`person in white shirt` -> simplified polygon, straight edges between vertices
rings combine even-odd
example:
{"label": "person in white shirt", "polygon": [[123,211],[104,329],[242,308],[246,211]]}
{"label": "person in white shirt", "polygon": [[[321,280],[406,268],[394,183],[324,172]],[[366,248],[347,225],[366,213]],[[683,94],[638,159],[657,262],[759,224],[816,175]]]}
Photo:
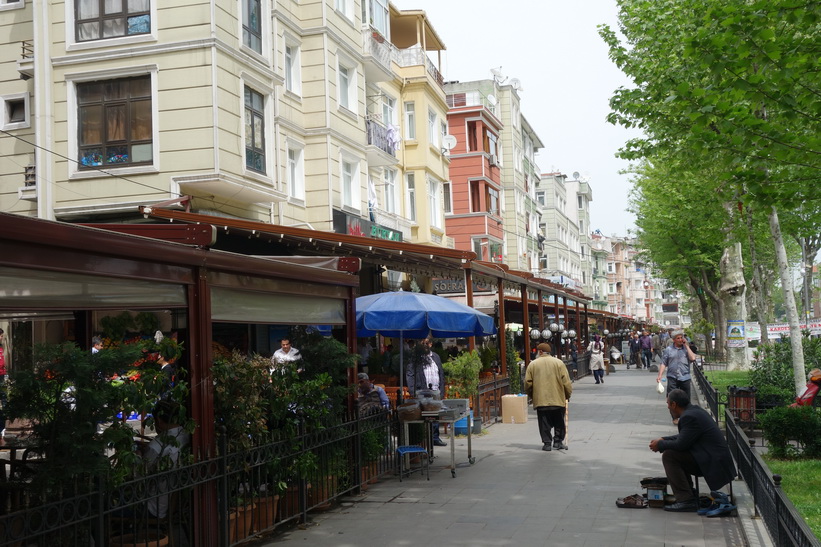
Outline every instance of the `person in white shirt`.
{"label": "person in white shirt", "polygon": [[[281,341],[281,348],[274,353],[271,359],[271,373],[282,369],[284,365],[298,361],[302,358],[299,350],[291,346],[290,340],[284,337]],[[301,367],[299,370],[301,373]]]}
{"label": "person in white shirt", "polygon": [[[164,400],[157,403],[152,412],[155,424],[156,435],[145,448],[142,456],[148,472],[159,472],[166,471],[179,465],[181,449],[190,443],[190,435],[178,422],[179,405],[169,400]],[[169,501],[169,488],[168,481],[164,478],[157,481],[156,488],[149,487],[149,492],[152,496],[147,501],[147,508],[150,515],[157,518],[167,517]]]}

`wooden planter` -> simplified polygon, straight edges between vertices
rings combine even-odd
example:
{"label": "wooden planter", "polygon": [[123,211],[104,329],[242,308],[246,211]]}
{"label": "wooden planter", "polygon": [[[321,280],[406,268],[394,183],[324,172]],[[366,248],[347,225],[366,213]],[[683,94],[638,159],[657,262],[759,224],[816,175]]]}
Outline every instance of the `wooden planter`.
{"label": "wooden planter", "polygon": [[280,520],[286,520],[300,513],[301,512],[299,496],[299,485],[292,485],[287,488],[285,492],[281,495],[279,502],[279,508]]}
{"label": "wooden planter", "polygon": [[312,488],[310,494],[312,502],[311,505],[315,505],[314,510],[324,511],[332,507],[334,497],[337,491],[338,479],[336,476],[327,476],[312,484]]}
{"label": "wooden planter", "polygon": [[169,545],[170,541],[167,535],[158,532],[147,531],[135,534],[127,534],[109,537],[109,547],[165,547]]}
{"label": "wooden planter", "polygon": [[373,461],[364,463],[361,469],[361,489],[366,490],[369,484],[375,484],[378,479],[378,461]]}

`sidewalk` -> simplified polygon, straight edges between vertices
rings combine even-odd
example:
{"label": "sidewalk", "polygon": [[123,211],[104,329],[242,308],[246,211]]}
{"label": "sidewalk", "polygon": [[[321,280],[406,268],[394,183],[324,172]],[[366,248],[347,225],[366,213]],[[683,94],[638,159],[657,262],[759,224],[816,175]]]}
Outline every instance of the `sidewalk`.
{"label": "sidewalk", "polygon": [[[655,373],[617,365],[617,372],[606,376],[604,385],[595,385],[591,376],[576,381],[569,409],[568,451],[542,452],[535,416],[531,407],[526,425],[496,424],[487,429],[487,435],[473,438],[474,465],[467,464],[466,439],[456,439],[457,460],[462,461],[455,479],[444,466],[449,459],[449,447],[441,450],[432,467],[430,481],[417,473],[400,483],[397,477],[384,477],[361,496],[345,498],[340,507],[326,513],[313,513],[310,527],[293,529],[258,545],[298,542],[303,545],[371,547],[429,545],[447,546],[604,546],[633,545],[720,546],[767,545],[769,540],[749,517],[751,500],[742,481],[734,481],[734,490],[745,506],[739,507],[739,517],[704,518],[694,513],[671,513],[658,509],[618,509],[615,498],[642,492],[638,481],[643,477],[663,475],[660,456],[648,449],[650,439],[675,433],[663,396],[655,391]],[[702,479],[701,491],[708,491]]]}

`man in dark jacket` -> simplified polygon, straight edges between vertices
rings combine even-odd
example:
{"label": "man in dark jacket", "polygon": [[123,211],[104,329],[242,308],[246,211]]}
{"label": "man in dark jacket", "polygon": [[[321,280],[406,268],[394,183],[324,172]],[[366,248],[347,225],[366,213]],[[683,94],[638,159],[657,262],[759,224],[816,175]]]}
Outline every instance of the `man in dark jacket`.
{"label": "man in dark jacket", "polygon": [[649,443],[650,450],[662,453],[662,461],[668,481],[676,499],[675,503],[664,507],[665,511],[686,512],[694,512],[698,510],[698,502],[694,494],[691,475],[703,476],[710,489],[717,491],[734,479],[736,472],[730,451],[723,435],[713,419],[706,411],[691,403],[687,393],[679,389],[674,389],[667,395],[667,402],[671,415],[678,420],[678,434],[653,440]]}
{"label": "man in dark jacket", "polygon": [[[422,341],[420,350],[413,351],[411,363],[406,372],[406,384],[412,395],[416,395],[418,390],[429,389],[439,392],[440,397],[444,399],[445,383],[444,372],[440,357],[436,352],[432,351],[433,339],[429,337]],[[435,446],[447,446],[447,442],[441,441],[438,422],[434,422],[432,426],[433,442]]]}

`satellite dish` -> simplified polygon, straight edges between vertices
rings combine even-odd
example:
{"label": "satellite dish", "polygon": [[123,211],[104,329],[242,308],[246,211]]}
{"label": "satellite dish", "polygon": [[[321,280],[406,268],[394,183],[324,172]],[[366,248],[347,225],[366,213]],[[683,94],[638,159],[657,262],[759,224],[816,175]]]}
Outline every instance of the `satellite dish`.
{"label": "satellite dish", "polygon": [[579,180],[580,175],[578,171],[574,171],[572,175],[574,179],[575,180]]}
{"label": "satellite dish", "polygon": [[442,147],[449,151],[454,148],[457,143],[457,140],[455,136],[448,134],[443,137],[442,142]]}
{"label": "satellite dish", "polygon": [[510,80],[510,84],[513,88],[515,90],[523,90],[521,85],[521,81],[517,78],[514,78]]}
{"label": "satellite dish", "polygon": [[491,68],[490,70],[493,75],[494,76],[498,78],[502,78],[503,76],[500,69],[501,69],[501,66],[497,68]]}
{"label": "satellite dish", "polygon": [[491,94],[487,96],[488,103],[492,106],[496,106],[497,102],[497,100],[495,96]]}

